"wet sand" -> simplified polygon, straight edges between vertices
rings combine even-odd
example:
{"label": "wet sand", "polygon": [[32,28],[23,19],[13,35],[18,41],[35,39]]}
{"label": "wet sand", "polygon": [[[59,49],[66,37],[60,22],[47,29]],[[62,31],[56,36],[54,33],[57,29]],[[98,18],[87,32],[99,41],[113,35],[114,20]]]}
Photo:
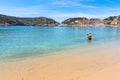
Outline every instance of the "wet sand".
{"label": "wet sand", "polygon": [[115,44],[104,45],[92,47],[85,49],[81,50],[81,48],[71,49],[70,50],[55,52],[58,54],[49,56],[43,57],[38,57],[30,59],[20,61],[3,63],[0,64],[0,80],[119,80],[120,78],[119,76],[120,72],[120,51],[119,46],[117,43]]}

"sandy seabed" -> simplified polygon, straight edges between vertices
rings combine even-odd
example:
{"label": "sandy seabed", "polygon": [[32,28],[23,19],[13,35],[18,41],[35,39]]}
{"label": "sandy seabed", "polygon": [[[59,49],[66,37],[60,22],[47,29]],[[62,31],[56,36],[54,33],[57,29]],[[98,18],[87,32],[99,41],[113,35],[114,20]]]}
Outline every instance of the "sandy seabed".
{"label": "sandy seabed", "polygon": [[9,62],[1,63],[0,66],[0,80],[120,80],[120,47],[118,43],[113,43],[105,45],[107,44],[98,46],[90,47],[86,49],[80,50],[82,49],[78,47],[78,48],[62,51],[60,51],[56,52],[56,55],[53,55],[44,57],[40,57],[32,58],[24,60],[13,62]]}

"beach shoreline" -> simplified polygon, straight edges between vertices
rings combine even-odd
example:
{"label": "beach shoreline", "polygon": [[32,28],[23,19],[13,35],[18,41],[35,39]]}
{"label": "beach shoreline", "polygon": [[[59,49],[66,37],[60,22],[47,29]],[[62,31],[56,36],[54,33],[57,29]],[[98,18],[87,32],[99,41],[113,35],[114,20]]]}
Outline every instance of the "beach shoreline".
{"label": "beach shoreline", "polygon": [[[83,50],[78,49],[80,48],[63,51],[58,51],[57,54],[49,56],[43,57],[39,57],[13,62],[4,63],[0,64],[0,79],[3,80],[108,80],[108,78],[112,78],[109,80],[113,80],[117,75],[117,79],[120,79],[118,75],[119,75],[120,69],[120,54],[119,46],[118,42],[109,44],[106,45],[104,44],[92,47],[88,47],[90,48]],[[112,76],[104,76],[104,74],[110,75]]]}

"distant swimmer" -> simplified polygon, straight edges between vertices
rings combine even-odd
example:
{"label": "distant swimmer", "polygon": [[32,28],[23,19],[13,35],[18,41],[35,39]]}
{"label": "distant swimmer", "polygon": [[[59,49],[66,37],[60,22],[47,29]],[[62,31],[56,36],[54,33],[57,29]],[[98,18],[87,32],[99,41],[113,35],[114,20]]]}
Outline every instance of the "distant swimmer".
{"label": "distant swimmer", "polygon": [[87,35],[87,39],[90,40],[92,39],[92,34],[90,33],[88,34]]}

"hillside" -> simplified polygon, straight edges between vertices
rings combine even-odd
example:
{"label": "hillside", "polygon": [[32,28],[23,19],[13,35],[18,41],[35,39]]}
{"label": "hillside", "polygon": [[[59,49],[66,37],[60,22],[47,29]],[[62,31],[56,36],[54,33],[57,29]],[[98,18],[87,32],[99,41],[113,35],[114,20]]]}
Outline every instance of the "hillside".
{"label": "hillside", "polygon": [[111,16],[105,19],[104,20],[105,24],[114,25],[120,25],[120,16]]}
{"label": "hillside", "polygon": [[50,18],[42,17],[28,18],[17,17],[2,15],[0,13],[0,26],[6,26],[17,25],[21,25],[25,26],[23,25],[32,26],[54,26],[60,24],[54,20]]}
{"label": "hillside", "polygon": [[[0,14],[0,26],[17,26],[15,25],[26,26],[24,25],[29,26],[56,26],[60,25],[58,22],[50,18],[42,17],[27,18],[21,17],[17,17],[4,15]],[[63,21],[62,21],[61,25],[64,26],[88,26],[95,25],[93,26],[106,25],[120,25],[120,16],[111,16],[109,17],[104,19],[94,18],[89,19],[85,17],[79,17],[69,18]]]}
{"label": "hillside", "polygon": [[75,26],[79,25],[83,25],[88,24],[88,19],[85,17],[77,17],[73,18],[70,18],[62,22],[62,24],[73,25],[77,25]]}
{"label": "hillside", "polygon": [[64,27],[64,25],[75,26],[81,26],[90,25],[88,26],[93,25],[99,25],[97,26],[102,25],[120,25],[120,16],[111,16],[109,17],[104,19],[94,18],[89,19],[85,17],[80,17],[70,18],[65,20],[61,23]]}

